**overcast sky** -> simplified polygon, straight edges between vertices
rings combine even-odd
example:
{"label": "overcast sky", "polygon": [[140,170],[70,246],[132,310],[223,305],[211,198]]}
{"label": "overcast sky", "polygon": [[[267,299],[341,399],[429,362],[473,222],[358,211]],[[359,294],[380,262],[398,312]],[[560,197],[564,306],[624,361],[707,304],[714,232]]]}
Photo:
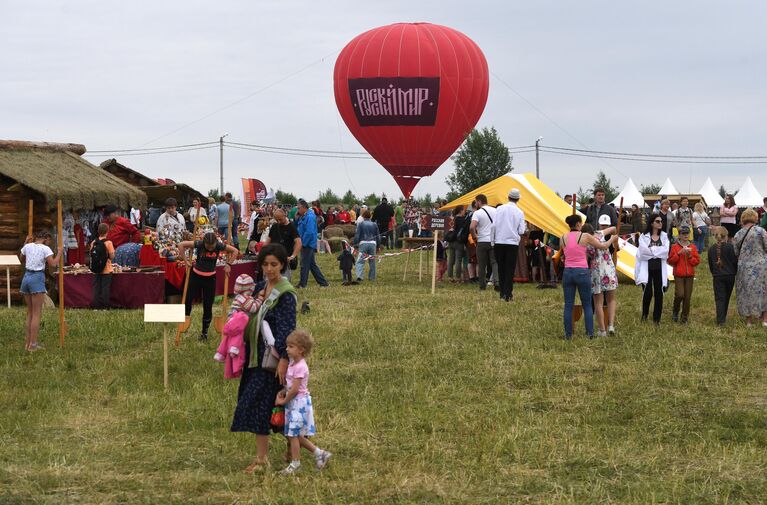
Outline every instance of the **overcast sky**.
{"label": "overcast sky", "polygon": [[[649,1],[514,2],[508,1],[235,1],[68,1],[0,0],[0,139],[79,142],[94,150],[158,147],[218,140],[225,132],[235,142],[324,150],[362,150],[338,115],[332,91],[332,71],[337,54],[356,34],[393,22],[425,21],[449,26],[467,34],[483,49],[492,75],[487,105],[477,127],[495,126],[507,146],[530,145],[541,135],[545,145],[623,152],[710,155],[767,155],[767,48],[764,27],[767,11],[765,2]],[[228,149],[225,153],[225,189],[239,193],[239,177],[255,177],[267,184],[311,199],[328,186],[339,192],[400,194],[392,178],[376,161],[309,158]],[[571,157],[545,153],[541,158],[541,179],[559,192],[572,192],[591,183],[601,169],[621,188],[630,175],[637,184],[662,183],[668,175],[679,191],[697,191],[706,178],[735,190],[749,174],[760,191],[767,195],[767,165],[724,165],[655,164]],[[151,177],[169,177],[204,191],[219,186],[218,149],[149,156],[117,157],[120,162]],[[454,169],[449,161],[417,186],[414,195],[446,193],[445,177]],[[515,155],[513,164],[516,172],[535,171],[534,154]],[[250,98],[176,132],[180,128],[253,94]],[[98,164],[104,157],[88,158]]]}

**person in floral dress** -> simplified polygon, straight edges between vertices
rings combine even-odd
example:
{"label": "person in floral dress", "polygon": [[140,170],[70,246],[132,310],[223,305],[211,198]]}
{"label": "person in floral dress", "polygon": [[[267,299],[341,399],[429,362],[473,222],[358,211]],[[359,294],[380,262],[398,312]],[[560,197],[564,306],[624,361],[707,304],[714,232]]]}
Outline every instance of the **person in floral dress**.
{"label": "person in floral dress", "polygon": [[[592,287],[598,329],[597,336],[615,335],[615,327],[614,327],[617,302],[616,296],[618,284],[617,272],[613,261],[612,254],[609,249],[599,250],[589,246],[588,253],[590,264]],[[616,233],[616,228],[610,225],[610,216],[604,215],[599,218],[600,231],[593,231],[593,235],[601,242],[606,242],[608,237]],[[603,306],[606,299],[607,305],[607,328],[605,324],[605,315]],[[583,231],[588,234],[585,225]]]}
{"label": "person in floral dress", "polygon": [[738,258],[738,266],[735,286],[738,311],[740,315],[746,318],[747,325],[751,326],[754,319],[760,319],[763,326],[767,327],[767,231],[756,224],[758,217],[757,213],[752,209],[748,209],[742,212],[741,221],[741,228],[735,235],[732,242],[735,254]]}

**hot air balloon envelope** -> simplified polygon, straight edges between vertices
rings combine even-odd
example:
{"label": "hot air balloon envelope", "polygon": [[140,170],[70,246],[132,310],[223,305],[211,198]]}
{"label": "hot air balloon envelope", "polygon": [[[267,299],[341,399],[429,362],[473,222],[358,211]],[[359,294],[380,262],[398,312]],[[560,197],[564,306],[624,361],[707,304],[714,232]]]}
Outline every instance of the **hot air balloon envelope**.
{"label": "hot air balloon envelope", "polygon": [[488,70],[486,61],[479,47],[462,33],[447,27],[425,23],[397,23],[368,31],[356,37],[342,50],[336,62],[334,73],[334,91],[339,112],[352,133],[362,145],[395,179],[403,193],[408,196],[421,178],[430,175],[453,154],[476,124],[485,108],[488,91]]}

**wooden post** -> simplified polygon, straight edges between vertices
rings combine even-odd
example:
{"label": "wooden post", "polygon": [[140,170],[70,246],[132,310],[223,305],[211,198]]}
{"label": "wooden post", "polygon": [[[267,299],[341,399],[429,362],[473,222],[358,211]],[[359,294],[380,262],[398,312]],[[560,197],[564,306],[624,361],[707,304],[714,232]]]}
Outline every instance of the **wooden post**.
{"label": "wooden post", "polygon": [[422,280],[422,276],[423,258],[423,254],[424,250],[423,249],[419,249],[419,282],[423,281]]}
{"label": "wooden post", "polygon": [[28,236],[32,236],[33,235],[34,209],[34,203],[33,199],[29,199],[28,206]]}
{"label": "wooden post", "polygon": [[11,298],[10,277],[10,267],[6,266],[6,273],[7,295],[7,304],[8,308],[11,308]]}
{"label": "wooden post", "polygon": [[63,228],[62,205],[61,200],[57,200],[57,219],[58,253],[60,254],[59,265],[58,287],[59,293],[59,327],[60,347],[64,348],[64,342],[66,331],[66,324],[64,316],[64,273],[63,269],[64,265],[63,252]]}
{"label": "wooden post", "polygon": [[[624,198],[621,196],[618,217],[617,219],[616,234],[620,240],[620,230],[622,222],[623,202]],[[613,256],[613,263],[617,268],[617,262],[618,252],[620,247],[618,240],[615,245],[615,250]]]}
{"label": "wooden post", "polygon": [[434,244],[432,276],[432,285],[431,292],[434,296],[436,288],[437,266],[437,246],[439,231],[435,229],[434,234]]}
{"label": "wooden post", "polygon": [[168,336],[167,323],[163,323],[163,350],[164,354],[163,359],[163,382],[165,390],[167,391],[169,382],[168,379]]}
{"label": "wooden post", "polygon": [[146,304],[144,307],[144,323],[163,323],[163,386],[167,392],[169,385],[169,345],[168,324],[178,323],[182,325],[185,320],[185,314],[184,305],[180,304]]}
{"label": "wooden post", "polygon": [[406,263],[404,269],[403,277],[403,281],[406,281],[407,274],[410,257],[410,250],[407,246],[407,241],[405,237],[403,237],[403,240],[404,250],[406,250]]}

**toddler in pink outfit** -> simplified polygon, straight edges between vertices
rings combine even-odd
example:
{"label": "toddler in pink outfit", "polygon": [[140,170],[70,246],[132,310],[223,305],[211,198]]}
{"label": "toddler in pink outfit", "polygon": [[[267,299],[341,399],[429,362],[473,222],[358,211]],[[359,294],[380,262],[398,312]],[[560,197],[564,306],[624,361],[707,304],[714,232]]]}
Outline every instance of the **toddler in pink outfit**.
{"label": "toddler in pink outfit", "polygon": [[230,316],[223,328],[221,341],[213,360],[225,363],[224,375],[227,380],[240,377],[246,360],[244,333],[249,321],[249,315],[257,312],[263,301],[263,296],[252,296],[255,285],[253,278],[246,274],[241,274],[236,280],[234,289],[235,295]]}

